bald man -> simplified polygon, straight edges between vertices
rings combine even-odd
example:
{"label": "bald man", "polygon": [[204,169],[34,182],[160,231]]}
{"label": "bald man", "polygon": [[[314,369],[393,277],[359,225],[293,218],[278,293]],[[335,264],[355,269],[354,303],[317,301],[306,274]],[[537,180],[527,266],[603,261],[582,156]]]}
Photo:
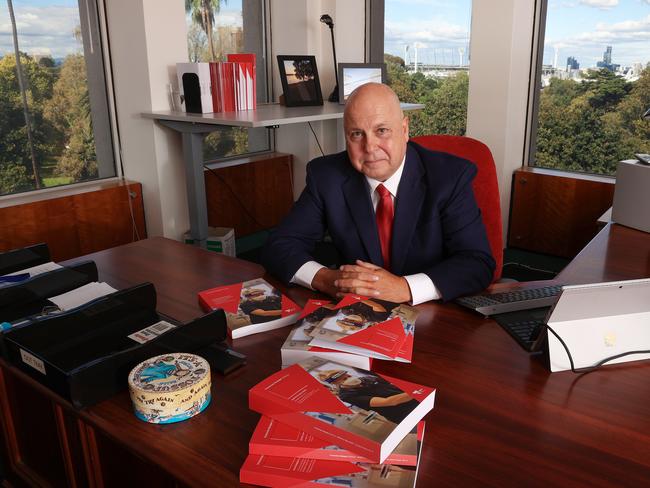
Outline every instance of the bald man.
{"label": "bald man", "polygon": [[[471,186],[476,170],[472,162],[444,153],[430,151],[409,140],[408,118],[403,115],[397,95],[386,84],[368,83],[356,89],[347,100],[343,117],[347,151],[315,159],[308,164],[306,187],[286,218],[271,234],[262,254],[263,262],[269,272],[285,282],[298,284],[333,296],[354,293],[395,302],[409,302],[416,304],[435,299],[451,300],[459,296],[479,292],[490,284],[495,264]],[[313,256],[316,243],[322,240],[327,232],[343,260],[338,269],[329,269],[316,262]]]}

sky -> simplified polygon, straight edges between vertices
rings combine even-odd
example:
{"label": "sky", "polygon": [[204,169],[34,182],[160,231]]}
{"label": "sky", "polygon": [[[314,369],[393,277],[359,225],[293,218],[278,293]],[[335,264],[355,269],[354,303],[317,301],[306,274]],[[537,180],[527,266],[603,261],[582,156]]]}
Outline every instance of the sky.
{"label": "sky", "polygon": [[[575,57],[582,67],[595,67],[597,61],[601,60],[607,45],[612,45],[612,63],[627,65],[637,62],[646,63],[650,61],[650,0],[549,0],[547,17],[544,56],[544,64],[553,64],[556,46],[558,50],[558,66],[564,66],[569,55]],[[418,54],[419,61],[449,64],[449,58],[457,65],[460,60],[457,48],[468,50],[471,21],[471,0],[385,0],[385,52],[404,57],[405,45],[409,45],[408,58],[413,61],[415,44],[419,43]]]}
{"label": "sky", "polygon": [[[78,6],[78,0],[12,0],[17,24],[20,50],[32,54],[49,55],[55,58],[62,58],[69,54],[82,52],[82,45],[73,37],[74,29],[80,24]],[[0,57],[14,52],[11,24],[6,0],[0,0]],[[221,14],[216,25],[242,25],[241,8],[241,0],[229,0],[222,5]]]}
{"label": "sky", "polygon": [[575,57],[582,67],[595,67],[597,61],[602,60],[606,46],[612,45],[612,63],[629,66],[636,62],[646,63],[650,62],[650,0],[549,0],[544,57],[544,64],[553,64],[555,49],[558,48],[558,67],[564,66],[569,55]]}
{"label": "sky", "polygon": [[[55,58],[60,58],[70,54],[82,52],[82,45],[74,37],[74,29],[80,24],[77,0],[14,0],[13,3],[19,37],[19,46],[21,51],[33,54],[49,55]],[[8,53],[13,53],[14,49],[10,19],[6,0],[0,0],[0,57]]]}
{"label": "sky", "polygon": [[[612,45],[612,62],[628,66],[635,62],[650,62],[650,0],[549,0],[544,55],[544,64],[552,64],[556,48],[558,50],[558,66],[563,66],[569,56],[575,57],[582,67],[594,67],[602,57],[607,45]],[[407,59],[413,62],[416,45],[420,62],[442,64],[466,64],[468,59],[472,0],[385,0],[385,52],[404,57],[408,45]],[[74,29],[79,23],[78,0],[13,0],[18,25],[20,49],[33,54],[48,54],[56,58],[81,51],[81,45],[73,36]],[[13,52],[10,20],[5,0],[0,0],[0,56]],[[241,0],[229,0],[222,8],[220,23],[241,25]]]}

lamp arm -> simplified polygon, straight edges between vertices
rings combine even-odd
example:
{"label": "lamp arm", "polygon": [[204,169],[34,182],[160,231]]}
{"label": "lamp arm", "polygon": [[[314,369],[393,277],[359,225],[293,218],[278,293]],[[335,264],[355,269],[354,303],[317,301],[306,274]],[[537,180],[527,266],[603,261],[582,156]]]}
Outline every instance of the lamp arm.
{"label": "lamp arm", "polygon": [[334,62],[335,78],[337,87],[339,83],[338,76],[338,71],[336,55],[334,36],[333,25],[330,25],[331,38],[332,42],[332,49]]}

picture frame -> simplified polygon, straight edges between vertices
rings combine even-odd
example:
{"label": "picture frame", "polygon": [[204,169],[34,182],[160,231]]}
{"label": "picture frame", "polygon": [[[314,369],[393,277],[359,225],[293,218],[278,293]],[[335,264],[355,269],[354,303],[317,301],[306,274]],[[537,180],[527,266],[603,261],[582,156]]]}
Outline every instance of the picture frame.
{"label": "picture frame", "polygon": [[349,96],[357,87],[369,82],[386,83],[387,76],[385,63],[338,63],[339,95],[339,103],[344,104]]}
{"label": "picture frame", "polygon": [[284,95],[284,103],[286,107],[303,106],[312,106],[323,105],[323,101],[320,83],[317,68],[315,56],[305,55],[277,55],[280,76]]}

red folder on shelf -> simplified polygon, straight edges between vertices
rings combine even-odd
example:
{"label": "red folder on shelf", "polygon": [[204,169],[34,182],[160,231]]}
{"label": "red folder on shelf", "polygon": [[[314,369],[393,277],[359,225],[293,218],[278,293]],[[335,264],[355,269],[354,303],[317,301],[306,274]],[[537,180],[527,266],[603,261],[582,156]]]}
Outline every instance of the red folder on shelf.
{"label": "red folder on shelf", "polygon": [[242,70],[242,75],[244,76],[246,89],[244,109],[256,109],[257,107],[256,99],[257,95],[256,82],[256,56],[252,53],[239,53],[235,54],[227,54],[227,61],[239,64]]}

